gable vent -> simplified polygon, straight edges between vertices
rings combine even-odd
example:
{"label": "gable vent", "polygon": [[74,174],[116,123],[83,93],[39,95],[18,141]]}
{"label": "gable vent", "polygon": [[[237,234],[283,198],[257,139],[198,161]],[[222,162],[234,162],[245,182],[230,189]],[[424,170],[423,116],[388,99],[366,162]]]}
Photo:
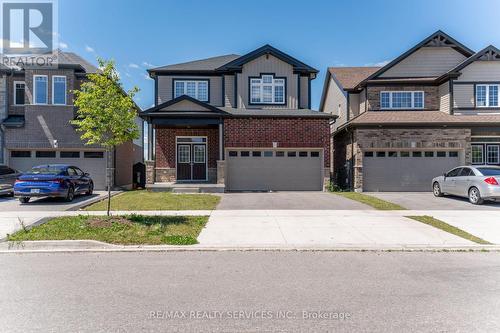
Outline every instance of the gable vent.
{"label": "gable vent", "polygon": [[479,57],[478,58],[477,60],[486,61],[496,61],[500,60],[500,54],[494,50],[489,50]]}

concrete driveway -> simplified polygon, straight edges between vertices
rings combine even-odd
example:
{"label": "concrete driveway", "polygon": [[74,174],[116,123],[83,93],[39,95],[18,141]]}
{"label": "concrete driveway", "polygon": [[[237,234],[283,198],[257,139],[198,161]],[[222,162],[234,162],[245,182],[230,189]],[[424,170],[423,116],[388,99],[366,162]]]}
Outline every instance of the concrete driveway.
{"label": "concrete driveway", "polygon": [[221,194],[222,199],[220,203],[217,207],[217,210],[286,210],[290,209],[299,210],[369,210],[373,208],[352,200],[348,199],[326,192],[303,191],[305,192],[274,192],[270,193],[264,192],[242,193],[227,193]]}
{"label": "concrete driveway", "polygon": [[76,210],[83,205],[89,204],[92,202],[100,199],[108,193],[105,191],[95,191],[92,196],[76,196],[74,200],[70,203],[58,198],[40,198],[38,199],[32,198],[30,202],[26,204],[21,204],[17,198],[6,196],[0,196],[0,212],[11,211],[59,211]]}
{"label": "concrete driveway", "polygon": [[366,192],[366,194],[394,203],[411,210],[500,210],[500,203],[490,202],[486,202],[482,205],[474,205],[470,204],[467,198],[453,197],[455,196],[436,197],[430,192]]}

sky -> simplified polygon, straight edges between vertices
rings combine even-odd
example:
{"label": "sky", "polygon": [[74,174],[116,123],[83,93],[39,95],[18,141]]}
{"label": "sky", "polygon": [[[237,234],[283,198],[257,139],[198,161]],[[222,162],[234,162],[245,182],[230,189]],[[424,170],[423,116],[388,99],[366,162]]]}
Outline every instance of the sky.
{"label": "sky", "polygon": [[319,75],[312,83],[312,108],[318,110],[326,69],[330,66],[371,66],[387,63],[437,30],[442,30],[473,50],[477,51],[491,44],[500,48],[500,0],[418,0],[326,1],[262,0],[232,1],[212,0],[198,1],[190,0],[174,1],[144,0],[140,1],[124,0],[59,0],[59,45],[63,50],[75,52],[96,64],[96,56],[115,60],[123,83],[126,89],[136,86],[142,90],[136,97],[136,103],[144,109],[151,107],[153,103],[154,83],[147,75],[146,68],[235,53],[243,55],[265,44],[269,44],[319,70]]}

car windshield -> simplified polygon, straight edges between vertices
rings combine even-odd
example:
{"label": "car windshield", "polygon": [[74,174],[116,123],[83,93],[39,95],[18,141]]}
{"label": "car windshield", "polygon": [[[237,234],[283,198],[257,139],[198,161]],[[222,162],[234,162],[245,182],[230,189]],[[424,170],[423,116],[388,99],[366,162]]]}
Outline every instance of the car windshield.
{"label": "car windshield", "polygon": [[36,167],[32,168],[28,173],[27,171],[28,174],[43,175],[57,175],[63,172],[64,170],[65,169],[59,166],[39,166],[41,167]]}
{"label": "car windshield", "polygon": [[477,168],[477,170],[481,172],[484,176],[500,176],[500,169],[498,168]]}

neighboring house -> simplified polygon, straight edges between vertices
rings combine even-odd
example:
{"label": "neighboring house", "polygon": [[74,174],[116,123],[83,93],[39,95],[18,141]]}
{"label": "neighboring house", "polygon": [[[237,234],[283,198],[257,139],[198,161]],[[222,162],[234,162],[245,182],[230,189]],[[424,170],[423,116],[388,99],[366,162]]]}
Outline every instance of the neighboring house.
{"label": "neighboring house", "polygon": [[338,185],[360,191],[431,191],[431,179],[456,166],[463,164],[477,164],[500,165],[500,108],[498,94],[500,83],[500,51],[491,45],[476,53],[439,30],[383,67],[333,67],[328,69],[320,107],[320,111],[332,113],[340,117],[332,128],[333,142],[334,178]]}
{"label": "neighboring house", "polygon": [[[19,170],[25,171],[36,165],[57,163],[72,164],[89,173],[95,182],[95,189],[104,189],[106,185],[106,153],[102,147],[85,145],[80,138],[80,134],[70,122],[76,115],[73,99],[73,91],[79,88],[87,73],[95,73],[97,69],[93,65],[74,53],[58,51],[58,68],[34,68],[4,67],[0,68],[0,99],[4,99],[0,105],[2,163]],[[115,168],[114,177],[114,186],[130,186],[132,182],[132,167],[135,162],[142,161],[143,147],[142,137],[117,148],[111,157]],[[142,133],[142,120],[138,117],[138,121]]]}
{"label": "neighboring house", "polygon": [[330,177],[330,160],[329,125],[332,115],[311,110],[310,82],[316,78],[317,70],[270,46],[266,45],[245,55],[227,55],[147,70],[155,82],[155,106],[143,112],[142,116],[150,125],[149,139],[154,137],[150,146],[147,177],[148,183],[189,182],[203,182],[224,184],[226,190],[322,190],[326,180]]}

